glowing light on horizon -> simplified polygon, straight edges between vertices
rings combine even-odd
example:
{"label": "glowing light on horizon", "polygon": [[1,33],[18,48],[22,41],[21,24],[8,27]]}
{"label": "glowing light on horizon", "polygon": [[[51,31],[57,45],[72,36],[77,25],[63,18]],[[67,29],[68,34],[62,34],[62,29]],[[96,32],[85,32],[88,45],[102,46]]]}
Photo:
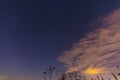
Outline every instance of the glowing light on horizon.
{"label": "glowing light on horizon", "polygon": [[100,68],[89,68],[82,73],[86,74],[91,75],[96,75],[102,73],[102,69]]}

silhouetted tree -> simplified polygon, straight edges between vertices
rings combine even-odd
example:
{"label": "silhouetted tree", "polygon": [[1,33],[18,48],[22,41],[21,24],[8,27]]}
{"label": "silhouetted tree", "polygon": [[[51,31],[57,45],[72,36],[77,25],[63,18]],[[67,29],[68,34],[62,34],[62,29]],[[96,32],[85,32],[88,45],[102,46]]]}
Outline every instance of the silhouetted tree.
{"label": "silhouetted tree", "polygon": [[100,77],[98,76],[96,76],[98,80],[100,80]]}
{"label": "silhouetted tree", "polygon": [[66,80],[66,74],[64,73],[63,72],[60,78],[60,80]]}
{"label": "silhouetted tree", "polygon": [[70,79],[71,80],[73,80],[73,73],[68,73],[68,75]]}
{"label": "silhouetted tree", "polygon": [[120,76],[120,73],[117,74]]}
{"label": "silhouetted tree", "polygon": [[47,70],[48,74],[50,78],[50,80],[52,80],[53,73],[55,69],[55,67],[51,67],[51,65]]}
{"label": "silhouetted tree", "polygon": [[86,77],[84,75],[83,79],[86,80]]}
{"label": "silhouetted tree", "polygon": [[104,80],[103,76],[101,75],[100,74],[101,80]]}
{"label": "silhouetted tree", "polygon": [[77,80],[77,77],[78,73],[76,72],[72,73],[74,74],[74,79]]}
{"label": "silhouetted tree", "polygon": [[43,72],[44,78],[44,80],[46,80],[46,78],[47,72]]}

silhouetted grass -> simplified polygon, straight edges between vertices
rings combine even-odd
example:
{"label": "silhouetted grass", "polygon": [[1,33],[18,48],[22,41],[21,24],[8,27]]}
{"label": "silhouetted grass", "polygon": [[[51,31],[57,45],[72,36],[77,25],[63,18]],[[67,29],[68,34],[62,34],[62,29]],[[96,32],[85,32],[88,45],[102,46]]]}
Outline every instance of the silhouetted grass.
{"label": "silhouetted grass", "polygon": [[118,79],[114,73],[112,73],[112,74],[115,79],[115,80],[119,80]]}
{"label": "silhouetted grass", "polygon": [[[104,77],[103,76],[106,76],[102,74],[102,75],[96,75],[97,76],[92,77],[89,79],[87,77],[85,77],[85,75],[82,74],[79,72],[66,73],[64,71],[60,71],[56,69],[55,67],[51,67],[51,66],[46,69],[46,70],[43,72],[43,74],[44,75],[43,78],[44,80],[106,80],[106,79],[104,79]],[[114,80],[119,80],[117,76],[120,76],[120,73],[117,73],[116,75],[114,73],[111,73],[111,75],[114,78]],[[111,78],[108,78],[107,80],[113,80]],[[102,75],[103,75],[103,76]]]}

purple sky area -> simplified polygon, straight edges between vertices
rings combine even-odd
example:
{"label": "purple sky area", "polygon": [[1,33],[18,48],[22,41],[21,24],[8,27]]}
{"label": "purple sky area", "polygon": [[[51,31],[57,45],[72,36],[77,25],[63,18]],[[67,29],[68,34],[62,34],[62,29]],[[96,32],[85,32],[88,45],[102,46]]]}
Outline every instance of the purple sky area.
{"label": "purple sky area", "polygon": [[71,47],[73,43],[74,43],[84,36],[84,34],[85,34],[90,31],[95,29],[95,27],[90,27],[85,25],[89,23],[89,22],[96,19],[100,16],[105,15],[111,11],[119,7],[120,3],[120,1],[118,0],[0,0],[0,52],[0,74],[3,75],[15,75],[13,76],[19,75],[23,76],[27,75],[32,75],[36,76],[40,75],[43,70],[44,69],[50,65],[57,66],[61,65],[60,64],[56,59],[61,55],[63,51]]}

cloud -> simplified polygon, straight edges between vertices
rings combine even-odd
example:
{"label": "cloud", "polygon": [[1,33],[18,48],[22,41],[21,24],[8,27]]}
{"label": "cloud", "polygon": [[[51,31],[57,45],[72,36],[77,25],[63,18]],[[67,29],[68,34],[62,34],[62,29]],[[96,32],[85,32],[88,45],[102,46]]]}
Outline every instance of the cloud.
{"label": "cloud", "polygon": [[87,34],[86,35],[84,38],[80,39],[78,43],[75,43],[73,47],[70,49],[65,51],[63,55],[58,58],[59,61],[63,63],[65,64],[63,65],[67,68],[67,72],[80,71],[84,70],[90,67],[104,68],[105,69],[104,72],[110,72],[110,70],[114,71],[114,68],[118,65],[120,64],[120,9],[118,9],[114,11],[107,16],[100,18],[95,24],[99,27],[96,30]]}

